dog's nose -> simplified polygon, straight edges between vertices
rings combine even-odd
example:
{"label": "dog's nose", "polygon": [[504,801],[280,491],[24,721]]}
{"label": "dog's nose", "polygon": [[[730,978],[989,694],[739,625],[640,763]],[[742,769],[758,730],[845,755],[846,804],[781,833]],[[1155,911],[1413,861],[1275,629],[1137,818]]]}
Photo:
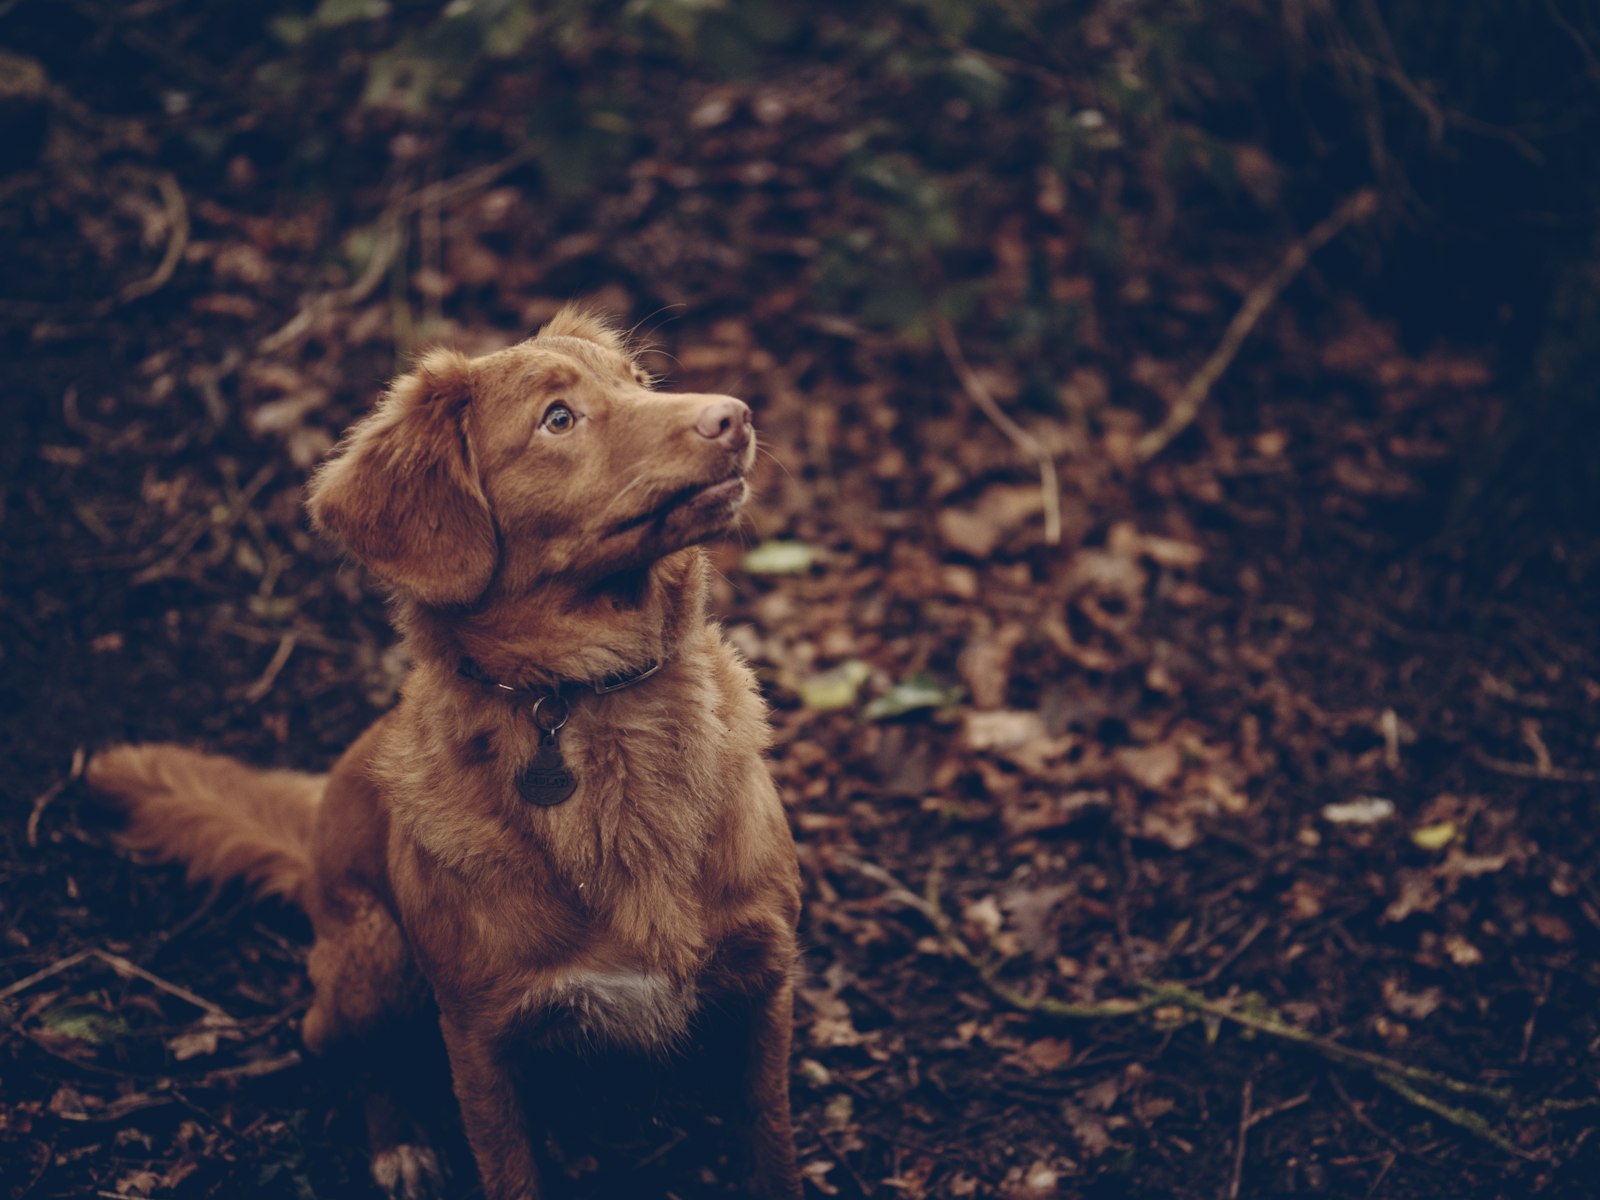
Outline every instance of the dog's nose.
{"label": "dog's nose", "polygon": [[696,418],[694,429],[701,435],[736,451],[744,448],[749,442],[752,426],[751,410],[743,401],[730,397],[719,397],[703,407]]}

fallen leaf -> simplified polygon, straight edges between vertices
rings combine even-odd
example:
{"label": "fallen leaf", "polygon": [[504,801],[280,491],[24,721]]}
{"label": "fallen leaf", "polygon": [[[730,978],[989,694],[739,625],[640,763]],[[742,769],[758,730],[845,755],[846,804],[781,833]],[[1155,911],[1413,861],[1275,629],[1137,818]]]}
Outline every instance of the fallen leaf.
{"label": "fallen leaf", "polygon": [[1038,713],[1027,711],[1001,711],[967,713],[964,724],[964,737],[969,748],[978,751],[1015,749],[1047,736],[1044,724]]}
{"label": "fallen leaf", "polygon": [[45,1028],[58,1035],[97,1046],[111,1045],[125,1037],[129,1031],[127,1024],[121,1018],[86,1005],[77,1004],[59,1007],[44,1014],[40,1020]]}
{"label": "fallen leaf", "polygon": [[1534,928],[1542,937],[1560,944],[1573,942],[1574,934],[1570,925],[1564,918],[1552,913],[1536,913],[1529,918]]}
{"label": "fallen leaf", "polygon": [[1379,823],[1394,816],[1396,810],[1393,802],[1383,797],[1362,796],[1349,801],[1331,803],[1324,806],[1322,810],[1323,818],[1333,824],[1350,825],[1370,825]]}
{"label": "fallen leaf", "polygon": [[1182,768],[1182,752],[1173,743],[1159,743],[1151,746],[1126,747],[1118,751],[1116,761],[1123,774],[1146,790],[1159,791],[1176,779]]}
{"label": "fallen leaf", "polygon": [[148,1170],[138,1170],[122,1177],[115,1183],[115,1191],[117,1195],[139,1198],[148,1197],[163,1183],[157,1174]]}
{"label": "fallen leaf", "polygon": [[798,692],[803,706],[814,711],[828,711],[848,708],[854,705],[861,686],[871,674],[871,667],[859,660],[850,660],[830,670],[810,677],[799,685]]}
{"label": "fallen leaf", "polygon": [[1430,872],[1412,871],[1403,874],[1400,881],[1399,894],[1387,907],[1384,913],[1384,921],[1397,923],[1418,912],[1434,912],[1442,898],[1440,888]]}
{"label": "fallen leaf", "polygon": [[1021,624],[1007,624],[996,631],[970,639],[958,654],[957,669],[971,696],[975,706],[980,709],[997,709],[1005,703],[1015,650],[1026,635]]}
{"label": "fallen leaf", "polygon": [[1412,843],[1425,851],[1435,851],[1442,850],[1457,836],[1458,830],[1454,823],[1449,821],[1441,821],[1415,828],[1410,835]]}
{"label": "fallen leaf", "polygon": [[1430,987],[1417,992],[1406,991],[1397,979],[1390,977],[1382,982],[1382,993],[1386,1007],[1397,1016],[1418,1020],[1425,1019],[1438,1009],[1443,1001],[1443,990],[1438,987]]}
{"label": "fallen leaf", "polygon": [[863,714],[868,720],[885,720],[921,710],[943,708],[956,703],[963,693],[958,689],[944,687],[927,674],[919,673],[894,686],[887,692],[871,701],[866,707]]}
{"label": "fallen leaf", "polygon": [[807,543],[789,540],[773,540],[760,543],[745,554],[741,560],[741,568],[749,573],[760,575],[795,574],[805,572],[822,557],[822,550]]}
{"label": "fallen leaf", "polygon": [[941,537],[950,548],[978,559],[988,558],[1000,544],[1041,512],[1040,490],[1037,486],[998,485],[985,489],[971,509],[948,507],[939,512],[936,521]]}
{"label": "fallen leaf", "polygon": [[987,896],[966,906],[963,914],[965,922],[987,940],[991,940],[999,934],[1003,923],[1003,917],[998,903],[993,896]]}
{"label": "fallen leaf", "polygon": [[1045,1074],[1054,1072],[1071,1063],[1078,1053],[1072,1042],[1066,1039],[1047,1037],[1026,1044],[1007,1055],[1007,1061],[1012,1062],[1032,1074]]}

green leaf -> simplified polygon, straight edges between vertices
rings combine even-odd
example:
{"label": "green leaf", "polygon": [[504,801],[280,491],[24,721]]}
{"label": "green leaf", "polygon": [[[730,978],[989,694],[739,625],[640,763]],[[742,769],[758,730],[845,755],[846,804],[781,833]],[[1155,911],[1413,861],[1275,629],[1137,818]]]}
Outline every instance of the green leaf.
{"label": "green leaf", "polygon": [[807,543],[793,540],[769,540],[758,545],[743,556],[740,566],[747,572],[760,575],[795,574],[804,572],[822,557],[822,550]]}
{"label": "green leaf", "polygon": [[1441,821],[1419,827],[1412,831],[1410,836],[1413,843],[1420,848],[1427,851],[1437,851],[1446,847],[1458,834],[1457,826],[1452,821]]}
{"label": "green leaf", "polygon": [[945,708],[959,701],[962,695],[961,689],[942,685],[930,675],[920,672],[897,684],[865,706],[864,717],[873,720],[884,720],[923,710]]}
{"label": "green leaf", "polygon": [[799,684],[799,693],[803,707],[816,711],[829,711],[848,708],[854,705],[861,686],[871,674],[871,667],[859,660],[850,660],[830,670],[813,676]]}
{"label": "green leaf", "polygon": [[312,25],[323,28],[332,28],[359,21],[381,19],[389,14],[389,5],[383,0],[323,0],[309,19]]}
{"label": "green leaf", "polygon": [[86,1004],[69,1004],[46,1012],[41,1018],[42,1024],[52,1032],[97,1046],[113,1044],[129,1034],[129,1027],[121,1018]]}

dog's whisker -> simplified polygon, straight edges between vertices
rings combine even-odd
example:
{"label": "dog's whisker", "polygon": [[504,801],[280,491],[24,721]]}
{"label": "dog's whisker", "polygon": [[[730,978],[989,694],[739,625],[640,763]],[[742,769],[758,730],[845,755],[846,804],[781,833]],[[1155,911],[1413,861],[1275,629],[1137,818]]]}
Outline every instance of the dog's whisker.
{"label": "dog's whisker", "polygon": [[613,508],[635,488],[645,481],[649,476],[649,471],[645,470],[640,472],[626,485],[613,495],[607,506],[607,511]]}
{"label": "dog's whisker", "polygon": [[784,462],[764,446],[758,443],[756,448],[757,454],[763,456],[774,464],[789,480],[797,482],[796,478]]}
{"label": "dog's whisker", "polygon": [[681,319],[682,311],[675,313],[671,310],[686,310],[687,306],[682,303],[670,303],[660,307],[642,319],[627,331],[625,339],[629,344],[634,346],[641,351],[646,348],[633,341],[634,336],[641,327],[663,313],[671,314],[651,331],[651,335],[670,321]]}

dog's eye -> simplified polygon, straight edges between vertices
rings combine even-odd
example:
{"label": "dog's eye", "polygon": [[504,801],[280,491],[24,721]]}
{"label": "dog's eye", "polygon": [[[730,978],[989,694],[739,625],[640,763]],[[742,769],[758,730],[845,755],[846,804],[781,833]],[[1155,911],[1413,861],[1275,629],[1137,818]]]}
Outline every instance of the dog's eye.
{"label": "dog's eye", "polygon": [[556,402],[549,407],[543,417],[540,427],[553,433],[564,433],[574,427],[577,422],[576,416],[568,406],[561,402]]}

